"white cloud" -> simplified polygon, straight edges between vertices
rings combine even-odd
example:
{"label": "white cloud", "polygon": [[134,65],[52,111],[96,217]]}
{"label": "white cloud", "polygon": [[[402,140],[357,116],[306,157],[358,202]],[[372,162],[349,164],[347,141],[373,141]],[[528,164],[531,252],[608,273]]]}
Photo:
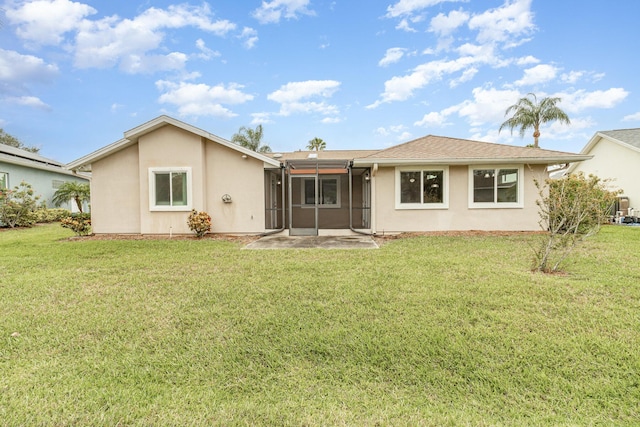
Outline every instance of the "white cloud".
{"label": "white cloud", "polygon": [[141,55],[131,54],[121,59],[120,68],[127,73],[136,74],[151,74],[159,70],[183,70],[188,59],[188,57],[183,53],[177,52],[173,52],[166,55]]}
{"label": "white cloud", "polygon": [[311,81],[293,82],[288,83],[267,96],[268,99],[281,104],[279,115],[286,116],[297,113],[311,113],[315,112],[328,116],[335,116],[340,112],[336,106],[325,103],[323,100],[319,102],[309,100],[316,98],[329,98],[339,89],[340,82],[329,80],[309,80]]}
{"label": "white cloud", "polygon": [[429,62],[414,68],[410,74],[403,76],[395,76],[385,82],[385,90],[381,95],[381,99],[365,108],[375,108],[384,103],[396,101],[403,101],[410,98],[416,90],[423,88],[432,82],[441,79],[443,76],[458,72],[471,67],[476,61],[473,57],[462,57],[455,60],[446,61],[442,60]]}
{"label": "white cloud", "polygon": [[399,141],[406,141],[410,140],[413,136],[409,131],[404,131],[406,132],[403,132],[395,138]]}
{"label": "white cloud", "polygon": [[524,70],[524,75],[521,79],[514,82],[516,86],[534,85],[547,82],[555,79],[557,75],[559,70],[555,67],[551,65],[545,64],[541,64],[534,67]]}
{"label": "white cloud", "polygon": [[530,55],[529,56],[523,57],[516,59],[515,63],[520,66],[530,65],[532,64],[536,64],[540,62],[540,60]]}
{"label": "white cloud", "polygon": [[326,117],[321,120],[321,123],[327,124],[331,124],[340,123],[342,120],[340,118],[336,117]]}
{"label": "white cloud", "polygon": [[40,58],[30,55],[23,55],[14,51],[0,49],[0,100],[5,103],[50,111],[51,107],[38,98],[30,95],[30,86],[34,84],[46,84],[51,82],[59,73],[58,67],[53,64],[47,64]]}
{"label": "white cloud", "polygon": [[23,3],[13,9],[10,3],[6,9],[5,13],[9,22],[17,26],[16,34],[22,38],[40,45],[56,45],[63,42],[65,33],[77,29],[84,18],[97,12],[94,8],[88,5],[67,0],[38,0]]}
{"label": "white cloud", "polygon": [[622,120],[625,121],[640,121],[640,112],[637,112],[637,113],[625,116],[624,116]]}
{"label": "white cloud", "polygon": [[473,100],[467,100],[451,108],[447,111],[452,112],[456,111],[460,117],[467,118],[471,126],[480,126],[487,123],[500,123],[505,120],[504,115],[507,108],[515,103],[521,96],[520,92],[513,90],[500,90],[493,88],[485,88],[480,87],[473,89]]}
{"label": "white cloud", "polygon": [[385,137],[390,135],[389,131],[385,128],[383,127],[379,127],[374,130],[374,134]]}
{"label": "white cloud", "polygon": [[582,71],[571,71],[568,73],[563,73],[561,76],[562,81],[569,84],[573,84],[575,83],[583,77],[585,73]]}
{"label": "white cloud", "polygon": [[415,126],[428,127],[428,126],[439,127],[445,126],[447,123],[447,116],[440,112],[431,112],[424,115],[422,119],[414,123]]}
{"label": "white cloud", "polygon": [[436,33],[442,36],[445,36],[450,34],[469,20],[469,15],[467,12],[460,10],[453,10],[447,15],[440,13],[431,20],[429,31]]}
{"label": "white cloud", "polygon": [[248,49],[254,48],[259,39],[258,37],[258,33],[255,29],[248,27],[244,27],[241,34],[238,37],[243,40],[243,45]]}
{"label": "white cloud", "polygon": [[148,9],[133,19],[123,19],[113,16],[94,21],[84,20],[78,26],[75,49],[75,65],[80,68],[105,68],[119,65],[123,71],[132,73],[181,69],[189,58],[185,54],[178,52],[167,54],[154,54],[148,53],[161,48],[166,35],[163,30],[181,28],[190,26],[222,37],[236,28],[235,24],[225,20],[212,20],[209,8],[206,4],[197,8],[187,5],[169,6],[166,10],[154,8]]}
{"label": "white cloud", "polygon": [[379,61],[378,66],[384,67],[397,62],[405,55],[406,49],[397,47],[395,48],[389,48],[386,52],[384,58]]}
{"label": "white cloud", "polygon": [[221,84],[214,86],[181,82],[178,83],[162,80],[156,82],[157,88],[164,93],[159,97],[158,102],[162,104],[172,104],[178,107],[179,116],[212,116],[226,118],[233,117],[237,115],[222,105],[234,105],[243,103],[252,100],[253,96],[242,91],[243,86],[235,83],[231,83],[227,85]]}
{"label": "white cloud", "polygon": [[33,96],[22,96],[18,97],[8,97],[3,100],[8,103],[32,108],[41,109],[46,111],[50,111],[51,107],[38,98]]}
{"label": "white cloud", "polygon": [[531,11],[531,0],[514,0],[505,2],[503,6],[475,15],[469,19],[469,28],[478,31],[476,40],[481,44],[498,42],[506,44],[507,47],[516,46],[524,41],[518,38],[531,34],[535,29],[533,22],[533,14]]}
{"label": "white cloud", "polygon": [[273,120],[271,120],[271,113],[266,112],[262,112],[260,113],[252,113],[251,116],[252,116],[252,120],[250,124],[253,125],[264,124],[273,123]]}
{"label": "white cloud", "polygon": [[629,93],[622,88],[612,88],[604,91],[600,90],[589,92],[583,89],[568,93],[558,93],[551,96],[560,97],[562,101],[559,107],[568,112],[577,113],[590,108],[600,108],[607,109],[612,108],[624,100]]}
{"label": "white cloud", "polygon": [[417,32],[417,30],[412,27],[407,19],[402,19],[396,26],[395,28],[406,32]]}
{"label": "white cloud", "polygon": [[219,57],[221,56],[220,52],[216,51],[213,50],[207,47],[205,42],[201,39],[197,39],[195,44],[200,53],[196,55],[199,58],[204,60],[208,60],[214,57]]}
{"label": "white cloud", "polygon": [[309,4],[309,0],[273,0],[271,1],[263,1],[260,7],[253,11],[252,16],[262,24],[277,23],[284,17],[286,19],[293,19],[298,18],[299,15],[313,15],[316,13],[307,8]]}
{"label": "white cloud", "polygon": [[49,83],[59,72],[58,67],[54,64],[47,64],[42,59],[35,56],[21,54],[15,51],[0,49],[0,92],[6,84],[14,87],[26,83]]}
{"label": "white cloud", "polygon": [[473,67],[465,70],[463,72],[459,78],[453,79],[450,82],[449,86],[452,88],[457,86],[462,83],[468,82],[468,81],[472,80],[479,70],[477,68]]}
{"label": "white cloud", "polygon": [[459,1],[457,0],[399,0],[396,4],[388,6],[387,11],[386,17],[390,18],[394,18],[406,15],[411,15],[422,10],[435,5],[449,1]]}

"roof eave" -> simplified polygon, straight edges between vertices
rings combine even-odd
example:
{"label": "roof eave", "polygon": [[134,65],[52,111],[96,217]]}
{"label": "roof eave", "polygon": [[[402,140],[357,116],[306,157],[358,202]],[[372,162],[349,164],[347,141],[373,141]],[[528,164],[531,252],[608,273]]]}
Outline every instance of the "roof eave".
{"label": "roof eave", "polygon": [[76,175],[76,174],[61,164],[60,166],[50,164],[46,164],[33,161],[25,159],[16,158],[11,156],[6,156],[0,153],[0,161],[7,163],[30,168],[35,169],[68,175]]}
{"label": "roof eave", "polygon": [[89,154],[67,164],[66,167],[71,170],[90,171],[92,163],[101,159],[134,143],[134,142],[128,139],[124,138],[97,150]]}
{"label": "roof eave", "polygon": [[513,157],[491,158],[449,158],[427,159],[378,159],[372,158],[354,159],[352,163],[356,166],[369,166],[374,164],[391,166],[416,165],[463,165],[486,164],[542,164],[547,165],[578,162],[590,159],[594,156],[586,155],[573,155],[570,157],[566,156],[540,157]]}
{"label": "roof eave", "polygon": [[91,170],[91,164],[111,154],[136,143],[141,136],[169,124],[207,139],[261,161],[266,165],[280,167],[280,162],[265,155],[245,148],[198,128],[165,115],[156,118],[124,133],[125,138],[101,148],[85,156],[67,164],[66,167],[73,170]]}

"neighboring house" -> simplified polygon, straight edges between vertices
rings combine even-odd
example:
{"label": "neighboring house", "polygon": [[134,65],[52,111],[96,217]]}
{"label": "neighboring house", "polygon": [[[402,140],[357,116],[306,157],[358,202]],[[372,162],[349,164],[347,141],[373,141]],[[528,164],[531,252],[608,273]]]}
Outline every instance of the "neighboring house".
{"label": "neighboring house", "polygon": [[628,200],[628,205],[623,208],[623,215],[627,215],[627,208],[634,208],[637,212],[640,208],[640,182],[638,173],[640,165],[640,128],[627,129],[604,131],[597,132],[583,148],[581,154],[593,156],[590,160],[577,164],[573,164],[568,168],[567,173],[582,172],[586,175],[592,174],[602,179],[610,179],[613,187],[623,190],[622,196]]}
{"label": "neighboring house", "polygon": [[95,233],[131,233],[152,234],[189,233],[187,217],[191,209],[208,212],[212,218],[212,231],[222,233],[257,233],[286,231],[291,235],[335,234],[354,231],[377,234],[410,231],[463,230],[539,230],[538,192],[533,179],[543,180],[548,177],[547,166],[575,162],[591,158],[584,155],[450,138],[429,136],[383,150],[323,151],[264,154],[254,152],[207,132],[167,116],[161,116],[124,133],[124,138],[67,165],[71,170],[92,172],[92,226]]}
{"label": "neighboring house", "polygon": [[[70,181],[89,183],[88,177],[76,174],[65,168],[64,164],[41,156],[38,154],[6,145],[0,143],[0,189],[12,189],[24,182],[30,184],[35,194],[40,197],[38,203],[44,202],[49,207],[53,207],[52,198],[57,189],[64,183]],[[73,201],[60,206],[75,212],[77,208]]]}

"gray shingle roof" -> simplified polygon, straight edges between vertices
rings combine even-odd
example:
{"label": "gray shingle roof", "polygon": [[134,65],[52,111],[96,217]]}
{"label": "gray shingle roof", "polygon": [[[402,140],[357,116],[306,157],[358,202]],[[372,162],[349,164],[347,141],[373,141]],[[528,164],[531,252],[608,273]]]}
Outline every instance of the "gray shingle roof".
{"label": "gray shingle roof", "polygon": [[625,129],[605,131],[601,131],[600,133],[619,141],[635,147],[640,149],[640,128],[635,128],[633,129]]}
{"label": "gray shingle roof", "polygon": [[360,160],[423,160],[448,162],[455,161],[515,161],[521,161],[529,163],[549,163],[580,160],[583,156],[571,153],[536,148],[524,147],[446,137],[429,135],[377,152]]}

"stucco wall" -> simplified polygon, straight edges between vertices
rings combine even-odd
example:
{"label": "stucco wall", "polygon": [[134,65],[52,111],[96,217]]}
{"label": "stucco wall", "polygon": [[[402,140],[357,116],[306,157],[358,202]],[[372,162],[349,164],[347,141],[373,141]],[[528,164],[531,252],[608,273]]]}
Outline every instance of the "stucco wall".
{"label": "stucco wall", "polygon": [[190,167],[192,172],[192,187],[191,204],[194,209],[201,211],[204,205],[202,188],[204,168],[203,159],[203,142],[199,136],[173,126],[167,125],[140,137],[138,143],[139,147],[140,229],[142,234],[186,234],[191,233],[187,224],[187,218],[191,210],[185,207],[183,211],[151,211],[149,195],[150,191],[149,168],[167,168]]}
{"label": "stucco wall", "polygon": [[[212,231],[223,233],[259,233],[265,231],[265,212],[264,163],[249,156],[243,157],[242,153],[219,144],[208,141],[205,154],[206,170],[205,190],[206,194],[206,209],[212,218]],[[224,203],[221,197],[227,193],[231,197],[231,203]]]}
{"label": "stucco wall", "polygon": [[575,172],[583,171],[586,175],[592,174],[597,176],[602,179],[609,179],[613,180],[610,184],[614,188],[623,190],[623,195],[629,197],[629,208],[640,209],[640,185],[638,169],[638,165],[640,165],[640,153],[612,142],[606,139],[600,139],[592,149],[589,154],[594,155],[592,159],[579,163],[574,171]]}
{"label": "stucco wall", "polygon": [[138,148],[136,144],[92,164],[91,192],[92,196],[92,231],[97,234],[112,233],[140,233],[140,189],[138,169]]}
{"label": "stucco wall", "polygon": [[[190,207],[178,211],[158,211],[150,209],[150,183],[149,168],[191,168],[191,181],[190,208],[208,212],[212,218],[212,231],[226,233],[259,233],[264,231],[265,216],[264,195],[264,170],[262,162],[250,157],[243,158],[241,153],[174,126],[167,125],[140,137],[137,143],[92,164],[92,192],[94,196],[92,220],[94,233],[191,234],[187,224]],[[232,203],[224,203],[221,197],[228,193],[232,198]]]}
{"label": "stucco wall", "polygon": [[510,231],[533,231],[540,230],[538,210],[536,203],[539,194],[532,179],[544,180],[547,175],[545,166],[535,165],[531,167],[524,165],[523,208],[469,208],[469,166],[450,166],[449,171],[449,207],[442,209],[396,209],[395,195],[396,191],[396,172],[394,167],[380,167],[375,177],[374,196],[375,204],[374,231],[380,234],[387,232],[465,230]]}

